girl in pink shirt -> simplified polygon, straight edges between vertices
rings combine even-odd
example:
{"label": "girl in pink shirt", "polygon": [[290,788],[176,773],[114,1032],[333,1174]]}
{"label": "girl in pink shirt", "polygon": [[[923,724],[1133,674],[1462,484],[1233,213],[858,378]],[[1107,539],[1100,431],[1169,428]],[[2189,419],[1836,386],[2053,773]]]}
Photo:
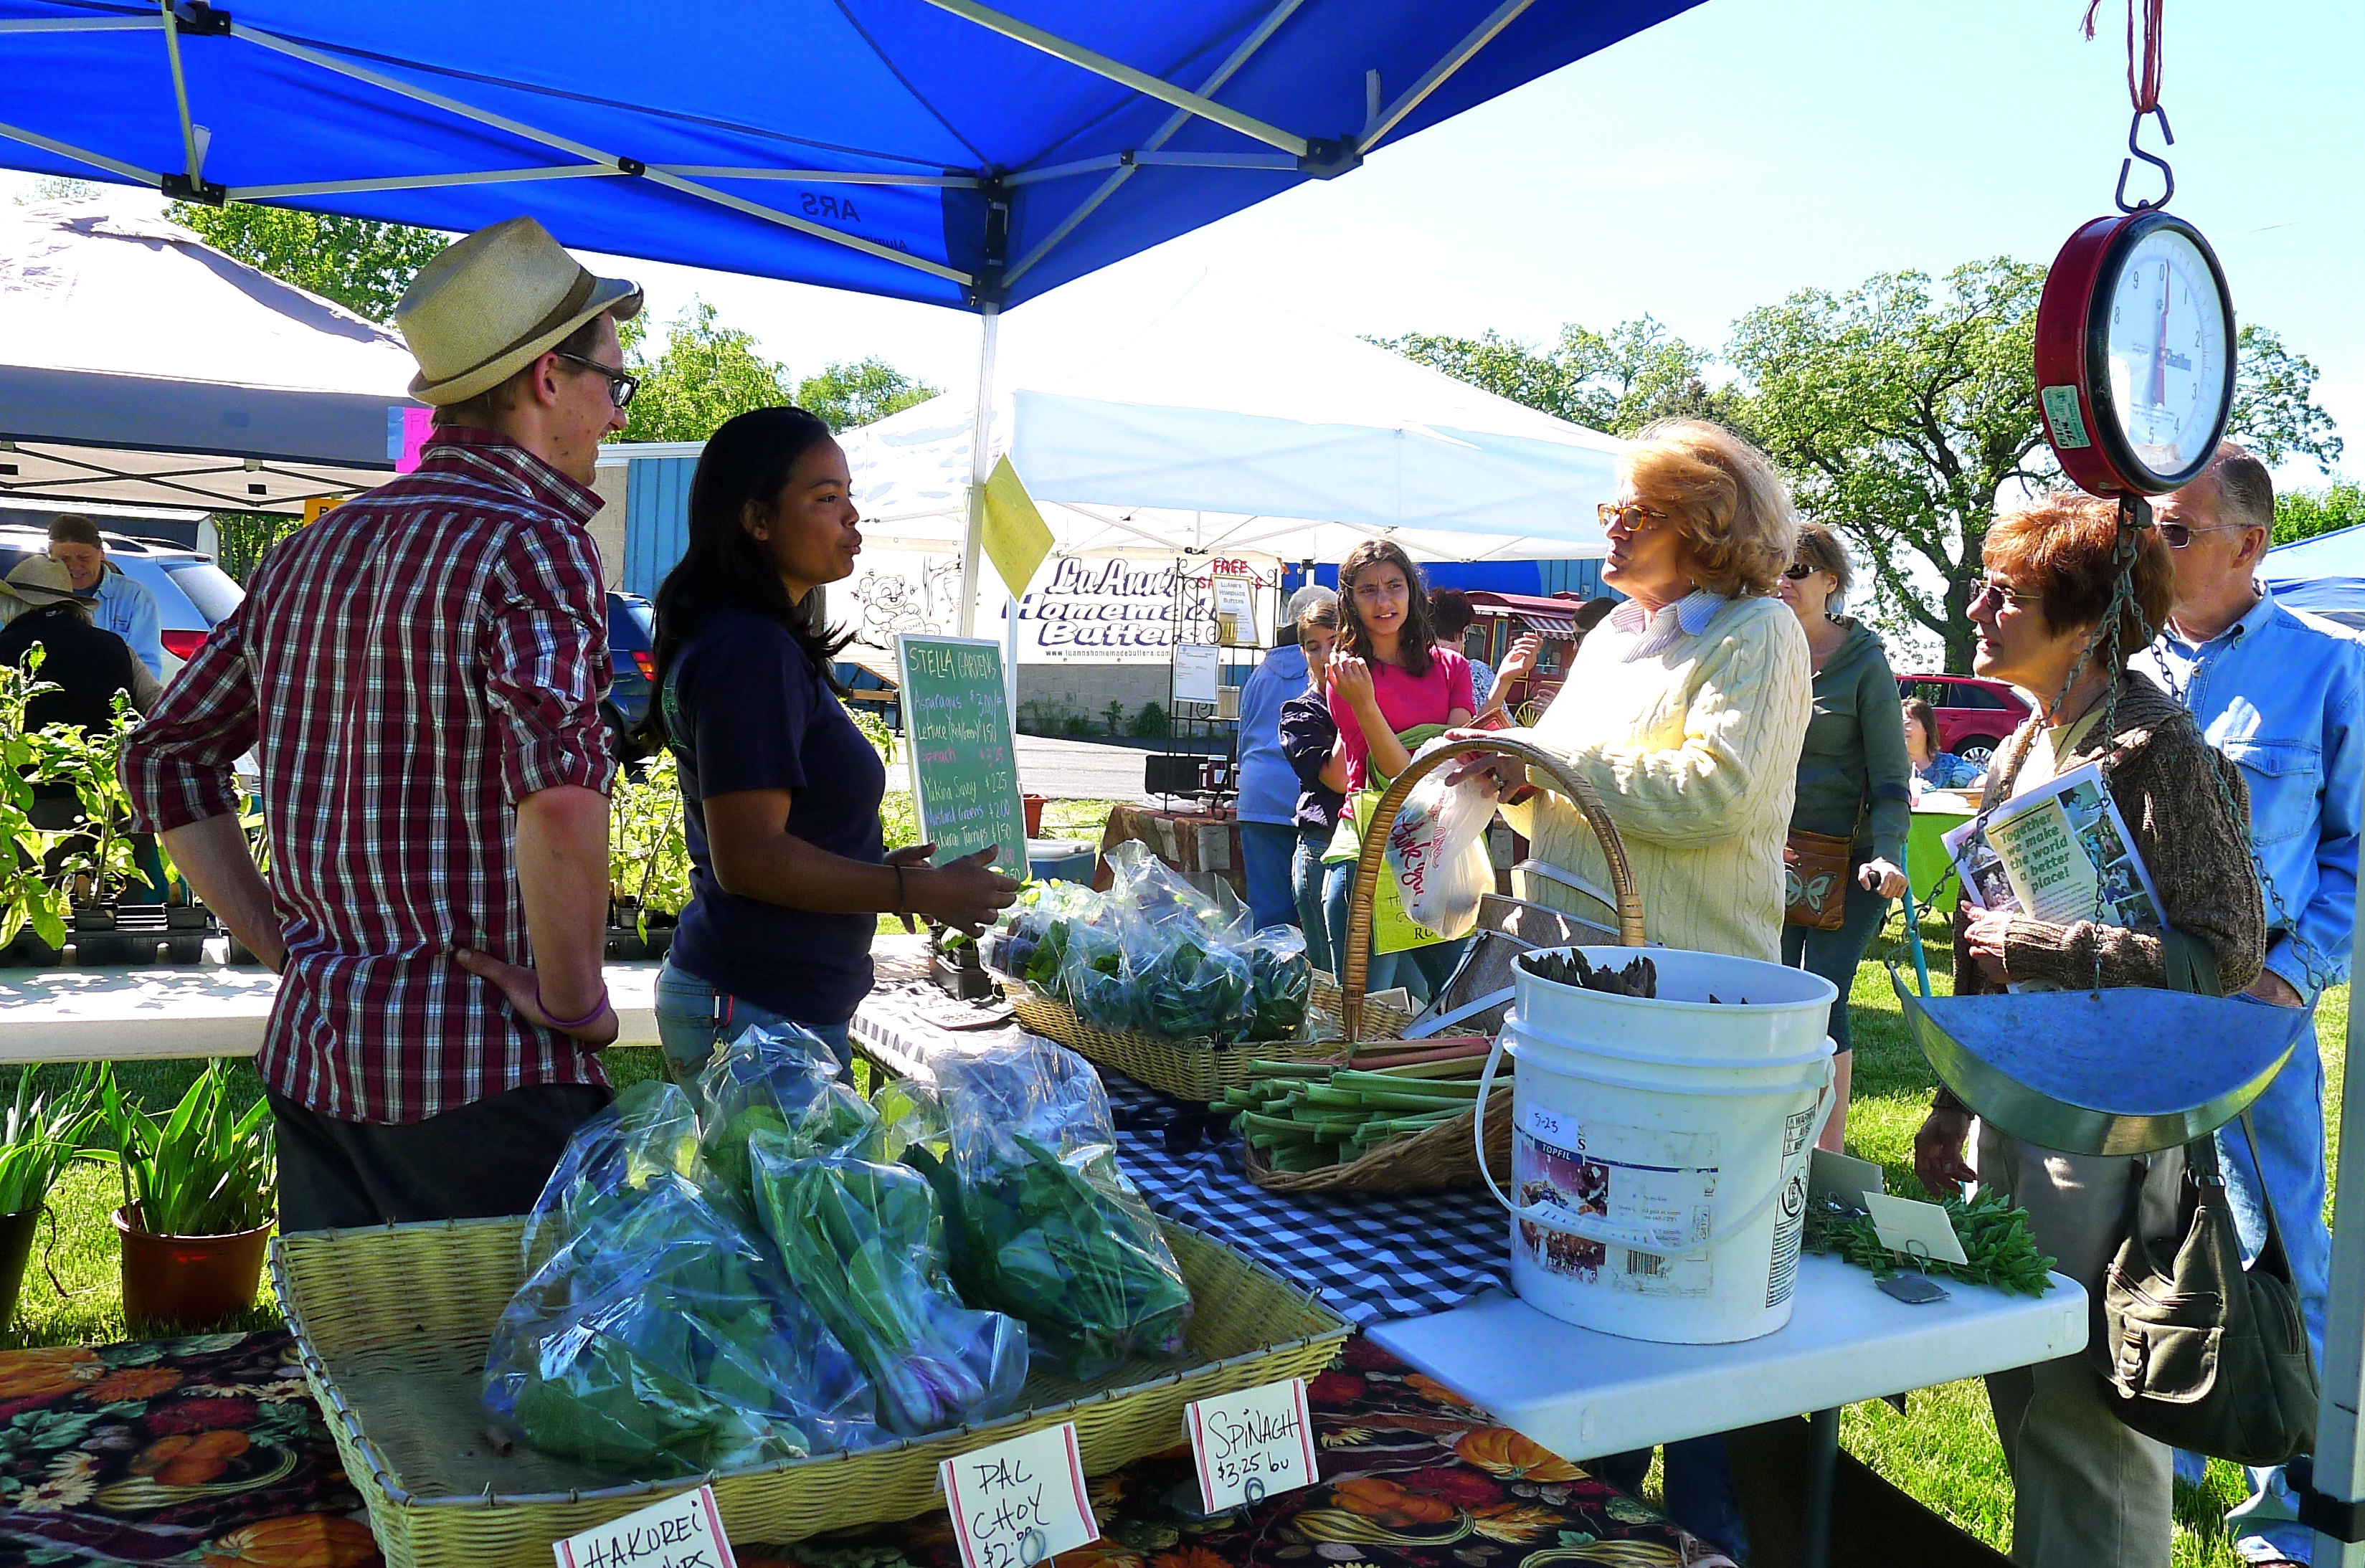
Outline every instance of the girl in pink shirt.
{"label": "girl in pink shirt", "polygon": [[[1423,725],[1456,727],[1469,723],[1475,707],[1470,665],[1460,652],[1437,645],[1418,570],[1401,546],[1387,541],[1367,541],[1352,550],[1339,569],[1340,640],[1329,666],[1329,705],[1340,736],[1323,781],[1351,793],[1383,785],[1408,765],[1411,752],[1399,734]],[[1442,990],[1465,945],[1457,941],[1373,958],[1367,974],[1367,991],[1427,982],[1428,995]],[[1333,955],[1344,955],[1348,902],[1355,868],[1351,864],[1330,867],[1324,898]]]}

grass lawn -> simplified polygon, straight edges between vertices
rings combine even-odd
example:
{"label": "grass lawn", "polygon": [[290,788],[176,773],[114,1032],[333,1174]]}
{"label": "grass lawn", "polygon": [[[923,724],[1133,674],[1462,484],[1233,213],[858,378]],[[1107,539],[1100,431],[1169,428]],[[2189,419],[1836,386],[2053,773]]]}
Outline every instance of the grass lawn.
{"label": "grass lawn", "polygon": [[[1982,1384],[1972,1381],[1916,1391],[1902,1416],[1879,1401],[1849,1407],[1844,1417],[1843,1439],[1848,1450],[1918,1499],[2001,1550],[2009,1547],[2011,1495]],[[16,1346],[106,1342],[129,1337],[119,1302],[118,1246],[107,1215],[120,1201],[119,1181],[112,1164],[89,1163],[71,1170],[51,1195],[58,1230],[51,1262],[64,1292],[62,1295],[40,1268],[49,1231],[37,1242],[16,1323],[0,1342]],[[1935,1081],[1907,1037],[1883,968],[1869,960],[1859,972],[1854,996],[1856,1063],[1848,1140],[1851,1151],[1885,1166],[1892,1193],[1919,1194],[1911,1164],[1911,1143]],[[2214,1463],[2209,1495],[2179,1493],[2175,1568],[2239,1568],[2219,1522],[2238,1494],[2237,1472],[2229,1464]],[[197,1062],[129,1063],[118,1069],[125,1085],[152,1110],[177,1098],[201,1069]],[[2317,1016],[2327,1071],[2327,1104],[2339,1105],[2348,994],[2345,986],[2326,995]],[[1110,803],[1053,801],[1046,830],[1094,838]],[[611,1051],[608,1065],[619,1086],[661,1074],[662,1066],[653,1048]],[[1934,924],[1926,927],[1934,973],[1948,965],[1944,933]],[[261,1090],[250,1065],[233,1066],[238,1093],[249,1103]],[[264,1305],[250,1315],[249,1326],[275,1324],[276,1313]],[[71,1073],[45,1068],[42,1081],[63,1083]],[[889,916],[881,929],[901,929]]]}

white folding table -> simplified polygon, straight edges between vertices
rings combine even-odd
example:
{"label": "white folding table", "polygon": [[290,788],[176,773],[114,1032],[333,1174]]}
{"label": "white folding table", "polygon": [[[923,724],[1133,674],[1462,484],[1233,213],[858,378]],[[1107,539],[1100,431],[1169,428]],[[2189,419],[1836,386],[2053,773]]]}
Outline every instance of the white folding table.
{"label": "white folding table", "polygon": [[[278,978],[261,967],[203,967],[35,970],[0,969],[0,1064],[252,1056],[260,1050]],[[606,965],[604,972],[621,1024],[617,1046],[655,1046],[658,1040],[652,1009],[657,962]]]}
{"label": "white folding table", "polygon": [[1725,1346],[1656,1344],[1585,1329],[1546,1316],[1507,1294],[1492,1293],[1446,1313],[1376,1325],[1366,1331],[1374,1342],[1557,1455],[1576,1462],[1811,1412],[1813,1442],[1804,1560],[1813,1568],[1828,1562],[1840,1408],[1848,1404],[2053,1359],[2082,1350],[2088,1336],[2088,1304],[2080,1285],[2057,1272],[2053,1289],[2038,1299],[1945,1280],[1945,1300],[1911,1306],[1880,1292],[1868,1273],[1833,1257],[1802,1258],[1792,1320],[1775,1334]]}

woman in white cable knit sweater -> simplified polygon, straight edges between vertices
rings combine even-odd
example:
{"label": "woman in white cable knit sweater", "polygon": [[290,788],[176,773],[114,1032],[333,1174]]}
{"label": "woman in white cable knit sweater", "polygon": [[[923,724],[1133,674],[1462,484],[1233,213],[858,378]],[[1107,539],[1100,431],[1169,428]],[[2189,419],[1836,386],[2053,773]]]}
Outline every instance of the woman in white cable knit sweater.
{"label": "woman in white cable knit sweater", "polygon": [[[1595,787],[1625,842],[1653,942],[1779,963],[1785,902],[1783,855],[1802,741],[1812,706],[1811,655],[1797,620],[1770,592],[1793,554],[1796,524],[1785,485],[1761,453],[1717,425],[1669,420],[1646,428],[1621,463],[1619,501],[1600,509],[1610,543],[1603,578],[1629,598],[1584,641],[1559,695],[1529,736]],[[1578,811],[1541,774],[1505,802],[1504,816],[1533,843],[1533,857],[1597,889],[1608,889],[1607,864]],[[1603,907],[1563,881],[1541,875],[1526,878],[1522,897],[1597,919]],[[1516,651],[1497,681],[1518,674]]]}
{"label": "woman in white cable knit sweater", "polygon": [[[1625,843],[1652,940],[1673,946],[1779,962],[1785,903],[1783,850],[1811,700],[1810,651],[1797,616],[1770,593],[1794,554],[1796,523],[1785,486],[1761,453],[1717,425],[1669,420],[1646,428],[1621,461],[1619,500],[1599,509],[1611,544],[1603,578],[1629,598],[1586,636],[1557,698],[1529,735],[1595,788]],[[1721,1435],[1667,1445],[1664,1495],[1676,1522],[1743,1561],[1748,1548]],[[1510,779],[1503,814],[1533,843],[1533,856],[1579,880],[1607,889],[1607,864],[1577,809],[1540,773],[1530,781]],[[1604,913],[1564,881],[1528,877],[1521,896],[1593,918]],[[1595,1473],[1637,1493],[1652,1455],[1647,1450],[1587,1462]],[[1508,659],[1497,683],[1525,675],[1531,646]]]}

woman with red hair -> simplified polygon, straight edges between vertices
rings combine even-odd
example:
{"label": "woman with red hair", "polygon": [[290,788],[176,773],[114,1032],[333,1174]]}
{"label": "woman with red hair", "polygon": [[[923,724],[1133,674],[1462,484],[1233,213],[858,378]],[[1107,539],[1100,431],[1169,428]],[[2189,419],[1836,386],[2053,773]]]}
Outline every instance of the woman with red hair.
{"label": "woman with red hair", "polygon": [[[2137,930],[2083,920],[2065,924],[1964,903],[1956,913],[1956,994],[2031,987],[2156,987],[2237,994],[2256,978],[2265,952],[2263,902],[2247,841],[2247,794],[2238,769],[2209,746],[2185,710],[2146,677],[2124,667],[2167,618],[2175,574],[2167,545],[2148,529],[2136,541],[2129,599],[2118,599],[2120,521],[2112,503],[2061,496],[1999,519],[1984,541],[1985,579],[1969,610],[1978,633],[1974,670],[2019,688],[2035,710],[2001,750],[1985,784],[1983,811],[2096,761],[2158,890],[2162,926]],[[2001,1445],[2015,1482],[2013,1561],[2026,1568],[2155,1568],[2171,1556],[2171,1450],[2120,1423],[2108,1385],[2079,1354],[1987,1379]],[[1976,1172],[1964,1158],[1972,1113],[1944,1090],[1914,1141],[1917,1171],[1933,1194],[1976,1179],[2027,1210],[2036,1245],[2097,1299],[2122,1239],[2140,1162],[2047,1150],[1983,1125]],[[2180,1152],[2150,1157],[2158,1177],[2174,1176]]]}

